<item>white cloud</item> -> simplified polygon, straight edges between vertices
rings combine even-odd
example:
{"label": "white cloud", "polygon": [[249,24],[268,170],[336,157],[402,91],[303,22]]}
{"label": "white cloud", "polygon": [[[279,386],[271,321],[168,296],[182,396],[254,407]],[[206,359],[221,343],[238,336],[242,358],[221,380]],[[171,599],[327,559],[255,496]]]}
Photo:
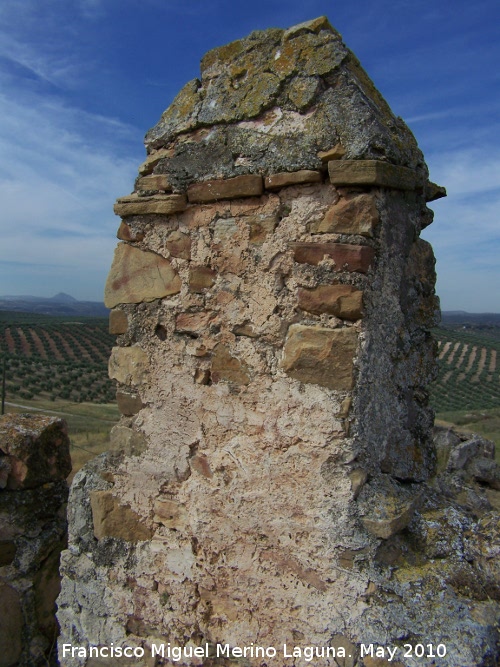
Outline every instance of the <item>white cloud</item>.
{"label": "white cloud", "polygon": [[3,158],[0,168],[0,196],[2,201],[0,261],[9,267],[2,280],[5,285],[5,276],[11,278],[10,291],[15,290],[16,279],[21,283],[26,280],[26,272],[32,272],[33,283],[41,268],[36,265],[52,265],[53,278],[44,269],[44,293],[48,295],[61,290],[70,291],[64,284],[73,284],[73,290],[79,298],[101,299],[105,276],[110,265],[117,221],[111,209],[116,198],[131,191],[137,168],[143,154],[139,141],[131,142],[131,135],[140,135],[114,119],[107,119],[67,107],[56,100],[47,103],[33,95],[27,105],[0,95],[0,152]]}

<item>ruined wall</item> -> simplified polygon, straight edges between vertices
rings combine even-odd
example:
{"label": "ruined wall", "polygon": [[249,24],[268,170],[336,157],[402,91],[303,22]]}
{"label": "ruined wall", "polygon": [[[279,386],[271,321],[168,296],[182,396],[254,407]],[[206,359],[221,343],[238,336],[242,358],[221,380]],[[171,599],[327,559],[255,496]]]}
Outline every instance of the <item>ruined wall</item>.
{"label": "ruined wall", "polygon": [[[391,111],[334,29],[323,18],[290,29],[260,32],[206,54],[201,65],[201,79],[188,83],[146,138],[148,153],[131,196],[119,198],[114,210],[122,219],[105,296],[117,342],[110,359],[110,376],[117,381],[117,401],[123,416],[112,435],[113,451],[89,464],[75,477],[70,504],[70,545],[63,558],[64,583],[59,605],[61,662],[65,665],[108,665],[102,658],[88,658],[87,647],[144,647],[143,665],[152,665],[151,644],[210,648],[208,657],[182,659],[179,664],[233,664],[217,655],[217,645],[274,647],[311,646],[345,649],[353,657],[321,659],[324,665],[374,665],[377,656],[360,654],[360,642],[380,647],[407,639],[448,646],[448,657],[438,658],[438,665],[477,664],[491,653],[493,627],[473,617],[447,580],[415,569],[427,556],[391,561],[392,547],[407,556],[415,538],[411,526],[422,525],[422,508],[436,512],[440,502],[427,484],[435,473],[435,452],[431,440],[432,416],[425,387],[434,375],[434,346],[429,333],[438,310],[432,249],[418,234],[433,218],[425,203],[445,193],[429,181],[424,160],[409,129]],[[276,665],[301,665],[299,658],[278,654]],[[265,665],[270,660],[247,655],[247,665]],[[441,598],[431,609],[428,597],[438,586]],[[402,665],[422,664],[416,658],[399,655]],[[404,574],[399,581],[392,576],[398,567]],[[470,643],[461,639],[473,629]]]}
{"label": "ruined wall", "polygon": [[55,601],[60,589],[59,564],[60,552],[66,545],[67,528],[66,505],[68,490],[66,479],[71,470],[68,435],[64,421],[58,418],[23,414],[8,414],[0,418],[0,667],[37,667],[57,664],[56,642],[58,629],[55,613]]}

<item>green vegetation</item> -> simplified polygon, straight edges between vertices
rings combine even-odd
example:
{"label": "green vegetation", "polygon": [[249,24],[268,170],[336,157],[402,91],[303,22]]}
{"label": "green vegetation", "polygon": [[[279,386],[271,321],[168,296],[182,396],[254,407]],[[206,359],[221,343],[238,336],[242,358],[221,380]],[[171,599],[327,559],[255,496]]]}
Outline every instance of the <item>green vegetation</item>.
{"label": "green vegetation", "polygon": [[114,338],[109,334],[107,320],[102,318],[62,317],[53,317],[28,313],[0,312],[0,358],[6,358],[6,389],[7,401],[16,402],[34,399],[53,400],[63,399],[73,402],[88,402],[105,403],[114,401],[115,391],[112,383],[107,376],[107,364]]}
{"label": "green vegetation", "polygon": [[110,428],[119,420],[119,412],[115,404],[115,389],[107,374],[107,365],[114,339],[108,332],[108,320],[101,318],[71,317],[57,317],[26,313],[0,311],[0,363],[6,362],[6,412],[38,411],[63,417],[68,422],[74,473],[87,461],[108,448]]}
{"label": "green vegetation", "polygon": [[439,371],[437,379],[430,387],[431,402],[437,413],[443,413],[492,409],[500,406],[500,341],[492,337],[465,330],[461,331],[440,328],[433,331],[439,346]]}

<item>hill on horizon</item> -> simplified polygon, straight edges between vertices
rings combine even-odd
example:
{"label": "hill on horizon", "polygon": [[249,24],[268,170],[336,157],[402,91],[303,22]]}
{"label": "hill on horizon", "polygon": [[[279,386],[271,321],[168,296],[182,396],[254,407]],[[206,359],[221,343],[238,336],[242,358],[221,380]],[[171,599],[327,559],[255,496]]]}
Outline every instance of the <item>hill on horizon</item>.
{"label": "hill on horizon", "polygon": [[0,295],[0,311],[6,311],[36,313],[44,315],[63,316],[78,316],[107,317],[110,311],[105,307],[103,302],[85,301],[79,301],[72,296],[64,292],[60,292],[52,297],[40,297],[29,295],[21,295],[17,296],[9,295]]}

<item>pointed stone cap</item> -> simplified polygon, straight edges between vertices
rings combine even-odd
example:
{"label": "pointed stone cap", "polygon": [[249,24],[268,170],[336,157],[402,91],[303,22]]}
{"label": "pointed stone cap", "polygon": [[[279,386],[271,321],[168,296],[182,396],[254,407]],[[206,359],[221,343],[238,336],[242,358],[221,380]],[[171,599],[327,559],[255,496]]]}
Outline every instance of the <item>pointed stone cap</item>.
{"label": "pointed stone cap", "polygon": [[[417,172],[419,182],[427,182],[427,170],[421,153],[412,134],[403,121],[394,115],[353,54],[345,46],[340,35],[324,16],[286,30],[276,29],[254,32],[246,38],[209,51],[201,60],[201,78],[188,82],[146,137],[146,145],[151,157],[147,162],[155,174],[168,173],[174,191],[183,193],[191,182],[218,178],[227,178],[250,173],[264,175],[308,169],[320,169],[324,163],[318,154],[339,146],[342,160],[373,159],[407,167]],[[160,150],[163,157],[156,162],[153,155]]]}

